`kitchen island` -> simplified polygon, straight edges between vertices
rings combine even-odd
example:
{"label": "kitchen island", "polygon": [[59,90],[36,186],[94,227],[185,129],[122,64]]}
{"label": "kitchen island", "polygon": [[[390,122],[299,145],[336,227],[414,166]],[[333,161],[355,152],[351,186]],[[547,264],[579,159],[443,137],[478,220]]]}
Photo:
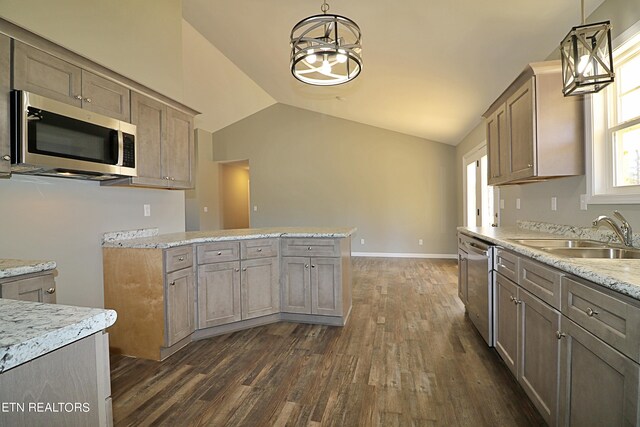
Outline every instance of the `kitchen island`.
{"label": "kitchen island", "polygon": [[103,250],[105,306],[118,311],[119,321],[111,330],[111,352],[161,361],[195,339],[204,338],[280,321],[289,321],[342,326],[347,322],[351,309],[351,237],[355,228],[318,228],[279,227],[273,228],[189,232],[160,235],[153,229],[126,231],[104,234]]}

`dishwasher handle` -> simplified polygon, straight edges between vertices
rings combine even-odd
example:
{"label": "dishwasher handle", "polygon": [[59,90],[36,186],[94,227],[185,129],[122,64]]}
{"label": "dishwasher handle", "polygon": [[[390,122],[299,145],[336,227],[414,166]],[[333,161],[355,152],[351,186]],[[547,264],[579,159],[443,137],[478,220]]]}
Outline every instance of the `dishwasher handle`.
{"label": "dishwasher handle", "polygon": [[489,246],[483,243],[475,241],[471,242],[468,241],[464,243],[468,250],[469,251],[479,255],[488,256],[489,256]]}

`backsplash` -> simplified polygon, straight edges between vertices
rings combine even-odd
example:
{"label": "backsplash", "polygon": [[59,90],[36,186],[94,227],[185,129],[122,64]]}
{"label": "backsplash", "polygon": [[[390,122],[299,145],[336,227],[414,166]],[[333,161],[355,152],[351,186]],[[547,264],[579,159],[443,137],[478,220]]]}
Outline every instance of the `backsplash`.
{"label": "backsplash", "polygon": [[[617,244],[622,244],[614,232],[602,227],[597,229],[594,227],[583,227],[535,221],[523,220],[517,220],[517,224],[518,228],[535,231],[545,232],[555,234],[583,239],[595,240]],[[633,247],[640,247],[640,235],[634,232],[633,237]]]}

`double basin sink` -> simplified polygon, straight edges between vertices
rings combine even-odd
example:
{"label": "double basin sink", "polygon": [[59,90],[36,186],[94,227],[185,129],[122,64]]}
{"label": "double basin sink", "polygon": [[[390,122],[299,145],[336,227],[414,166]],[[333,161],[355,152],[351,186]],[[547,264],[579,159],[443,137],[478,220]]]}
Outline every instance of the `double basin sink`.
{"label": "double basin sink", "polygon": [[577,239],[513,239],[512,242],[531,247],[547,252],[554,255],[572,258],[609,259],[640,259],[640,249],[614,246],[600,241]]}

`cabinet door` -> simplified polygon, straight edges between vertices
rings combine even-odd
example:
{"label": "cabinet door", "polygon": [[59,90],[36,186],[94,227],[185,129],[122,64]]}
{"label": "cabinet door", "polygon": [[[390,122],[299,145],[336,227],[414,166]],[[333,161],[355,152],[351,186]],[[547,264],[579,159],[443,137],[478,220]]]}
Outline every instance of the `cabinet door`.
{"label": "cabinet door", "polygon": [[507,100],[506,107],[507,129],[509,130],[510,156],[510,174],[509,179],[513,180],[530,177],[535,175],[535,146],[536,142],[535,113],[534,102],[535,98],[534,89],[534,78],[532,77]]}
{"label": "cabinet door", "polygon": [[0,34],[0,93],[4,94],[0,101],[0,177],[8,176],[11,171],[10,128],[10,111],[9,98],[8,94],[10,90],[10,38],[4,35]]}
{"label": "cabinet door", "polygon": [[523,289],[519,289],[520,328],[519,343],[519,355],[520,363],[518,379],[521,385],[547,423],[552,426],[557,424],[559,383],[559,367],[560,343],[556,334],[560,329],[560,313]]}
{"label": "cabinet door", "polygon": [[163,175],[169,177],[172,188],[192,188],[192,176],[191,171],[193,154],[194,150],[193,145],[193,122],[192,117],[186,114],[167,106],[167,127],[166,136],[163,142],[162,151],[162,165]]}
{"label": "cabinet door", "polygon": [[311,271],[311,313],[319,315],[341,316],[342,314],[341,258],[311,258],[310,273]]}
{"label": "cabinet door", "polygon": [[168,347],[188,336],[195,330],[194,315],[195,291],[194,276],[191,268],[188,268],[170,273],[166,275],[166,284],[165,341],[166,346]]}
{"label": "cabinet door", "polygon": [[638,425],[640,421],[638,398],[639,365],[635,363],[614,349],[563,316],[562,321],[562,331],[565,335],[562,342],[560,417],[560,426],[631,426]]}
{"label": "cabinet door", "polygon": [[203,328],[230,323],[241,320],[240,274],[240,265],[238,261],[199,265],[198,270],[198,318],[199,328]]}
{"label": "cabinet door", "polygon": [[4,298],[27,301],[47,303],[56,303],[55,293],[56,289],[53,275],[51,273],[32,277],[23,278],[16,280],[8,281],[0,284],[0,296]]}
{"label": "cabinet door", "polygon": [[82,107],[81,82],[81,69],[78,67],[18,41],[14,41],[13,62],[13,88],[24,90],[79,107]]}
{"label": "cabinet door", "polygon": [[137,155],[136,162],[137,172],[139,177],[147,178],[162,179],[161,166],[161,146],[166,124],[166,107],[161,103],[134,91],[131,95],[131,122],[136,125],[136,137]]}
{"label": "cabinet door", "polygon": [[82,69],[82,108],[127,122],[131,122],[130,107],[130,93],[129,89],[114,82]]}
{"label": "cabinet door", "polygon": [[261,258],[243,261],[241,271],[242,319],[248,319],[275,313],[280,312],[279,271],[279,263],[277,258]]}
{"label": "cabinet door", "polygon": [[506,127],[506,110],[503,104],[486,120],[486,132],[488,156],[488,181],[490,185],[502,183],[508,177],[509,171],[509,148],[508,133]]}
{"label": "cabinet door", "polygon": [[494,309],[495,317],[494,331],[495,335],[495,348],[507,366],[516,378],[518,377],[518,319],[518,288],[512,281],[497,273],[496,277],[494,297],[495,305]]}
{"label": "cabinet door", "polygon": [[467,303],[468,292],[467,285],[467,253],[459,247],[458,252],[458,295],[460,299],[466,307]]}
{"label": "cabinet door", "polygon": [[282,257],[282,282],[281,308],[282,312],[311,314],[311,293],[310,258],[302,257]]}

